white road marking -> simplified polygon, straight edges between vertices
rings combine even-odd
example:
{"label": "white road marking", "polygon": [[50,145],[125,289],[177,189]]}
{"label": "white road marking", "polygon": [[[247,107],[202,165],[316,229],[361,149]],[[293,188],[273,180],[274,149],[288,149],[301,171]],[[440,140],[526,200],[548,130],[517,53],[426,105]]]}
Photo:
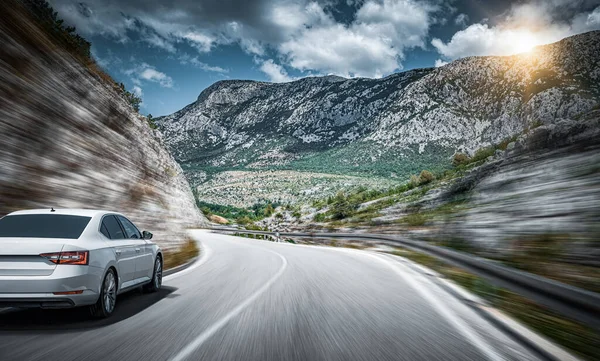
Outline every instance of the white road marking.
{"label": "white road marking", "polygon": [[287,267],[288,263],[286,258],[280,254],[269,250],[269,252],[276,254],[282,261],[282,266],[272,278],[244,301],[223,317],[204,331],[170,360],[173,361],[180,361],[184,360],[188,357],[204,343],[208,339],[229,322],[234,317],[238,315],[253,302],[271,287],[271,286],[284,272]]}
{"label": "white road marking", "polygon": [[[482,339],[480,335],[458,317],[435,296],[424,287],[418,283],[413,276],[416,274],[413,270],[408,269],[411,275],[408,275],[400,269],[397,263],[390,260],[385,257],[367,251],[343,248],[323,246],[304,245],[292,244],[286,244],[284,245],[307,247],[319,249],[323,249],[371,257],[385,264],[401,277],[417,292],[443,317],[471,343],[485,355],[490,361],[502,361],[505,359]],[[283,245],[279,243],[277,246]]]}
{"label": "white road marking", "polygon": [[[390,267],[412,287],[418,293],[433,306],[437,313],[443,317],[470,342],[486,356],[489,360],[498,361],[505,359],[500,355],[489,345],[470,327],[458,317],[454,313],[454,312],[443,304],[435,295],[428,291],[426,287],[419,285],[412,275],[407,275],[405,271],[399,269],[398,264],[389,260],[384,257],[365,252],[368,255],[386,264]],[[413,270],[409,270],[410,273],[414,274]]]}

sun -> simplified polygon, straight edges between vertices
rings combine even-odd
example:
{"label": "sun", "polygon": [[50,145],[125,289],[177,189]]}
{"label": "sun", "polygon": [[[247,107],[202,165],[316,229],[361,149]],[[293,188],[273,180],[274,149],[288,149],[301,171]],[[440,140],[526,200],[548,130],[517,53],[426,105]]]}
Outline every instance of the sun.
{"label": "sun", "polygon": [[536,38],[530,31],[526,30],[522,30],[520,31],[516,31],[513,35],[511,41],[515,53],[523,53],[530,52],[534,47],[538,45],[538,42]]}

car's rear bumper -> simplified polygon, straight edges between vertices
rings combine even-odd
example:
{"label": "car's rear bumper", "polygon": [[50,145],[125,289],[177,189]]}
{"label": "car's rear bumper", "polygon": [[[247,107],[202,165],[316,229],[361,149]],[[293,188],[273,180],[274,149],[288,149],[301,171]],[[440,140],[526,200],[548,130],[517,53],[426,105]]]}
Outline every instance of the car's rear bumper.
{"label": "car's rear bumper", "polygon": [[74,295],[57,295],[45,293],[15,294],[0,294],[0,308],[68,308],[93,304],[97,302],[98,294],[89,290],[82,292],[82,294]]}
{"label": "car's rear bumper", "polygon": [[[57,267],[51,276],[0,276],[0,307],[31,307],[54,308],[66,308],[94,304],[98,299],[103,269],[89,266],[81,266],[63,265]],[[55,293],[83,291],[79,294],[60,295]]]}

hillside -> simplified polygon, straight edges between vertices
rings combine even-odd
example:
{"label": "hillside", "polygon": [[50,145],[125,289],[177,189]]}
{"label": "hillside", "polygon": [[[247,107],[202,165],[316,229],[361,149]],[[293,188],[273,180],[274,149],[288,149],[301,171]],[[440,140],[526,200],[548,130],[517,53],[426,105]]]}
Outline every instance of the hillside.
{"label": "hillside", "polygon": [[144,118],[135,112],[115,90],[109,78],[95,68],[93,63],[86,64],[77,59],[35,22],[19,1],[8,0],[1,3],[0,39],[2,44],[0,51],[0,175],[0,216],[18,209],[37,208],[98,208],[123,212],[141,227],[154,233],[156,241],[166,248],[176,247],[186,239],[186,227],[205,224],[206,220],[196,207],[191,190],[179,166],[167,150],[159,132],[152,130]]}
{"label": "hillside", "polygon": [[[600,32],[592,32],[565,39],[557,43],[538,47],[529,53],[505,57],[472,57],[459,60],[442,67],[409,71],[391,75],[382,79],[346,79],[332,76],[308,78],[281,84],[250,81],[221,81],[204,90],[195,102],[176,113],[157,119],[169,147],[194,187],[203,185],[198,192],[199,199],[246,206],[262,198],[293,200],[311,199],[317,188],[334,191],[325,175],[348,177],[344,183],[350,187],[360,185],[383,188],[406,181],[409,175],[425,169],[437,171],[447,168],[451,155],[458,151],[471,154],[481,147],[501,142],[534,124],[552,124],[558,119],[574,119],[598,106],[600,67],[597,56],[600,52]],[[251,182],[262,180],[271,169],[296,173],[299,179],[313,179],[300,189],[287,192],[285,187],[272,186],[263,191],[261,197],[240,197],[221,180],[217,189],[210,180],[228,178],[231,171],[244,171],[244,178]]]}

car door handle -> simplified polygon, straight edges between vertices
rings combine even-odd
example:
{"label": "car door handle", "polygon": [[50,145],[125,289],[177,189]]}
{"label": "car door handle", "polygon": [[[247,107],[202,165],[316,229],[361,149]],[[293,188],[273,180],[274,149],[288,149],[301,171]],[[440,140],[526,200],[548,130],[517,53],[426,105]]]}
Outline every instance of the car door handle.
{"label": "car door handle", "polygon": [[141,250],[140,248],[136,248],[135,251],[139,253]]}

